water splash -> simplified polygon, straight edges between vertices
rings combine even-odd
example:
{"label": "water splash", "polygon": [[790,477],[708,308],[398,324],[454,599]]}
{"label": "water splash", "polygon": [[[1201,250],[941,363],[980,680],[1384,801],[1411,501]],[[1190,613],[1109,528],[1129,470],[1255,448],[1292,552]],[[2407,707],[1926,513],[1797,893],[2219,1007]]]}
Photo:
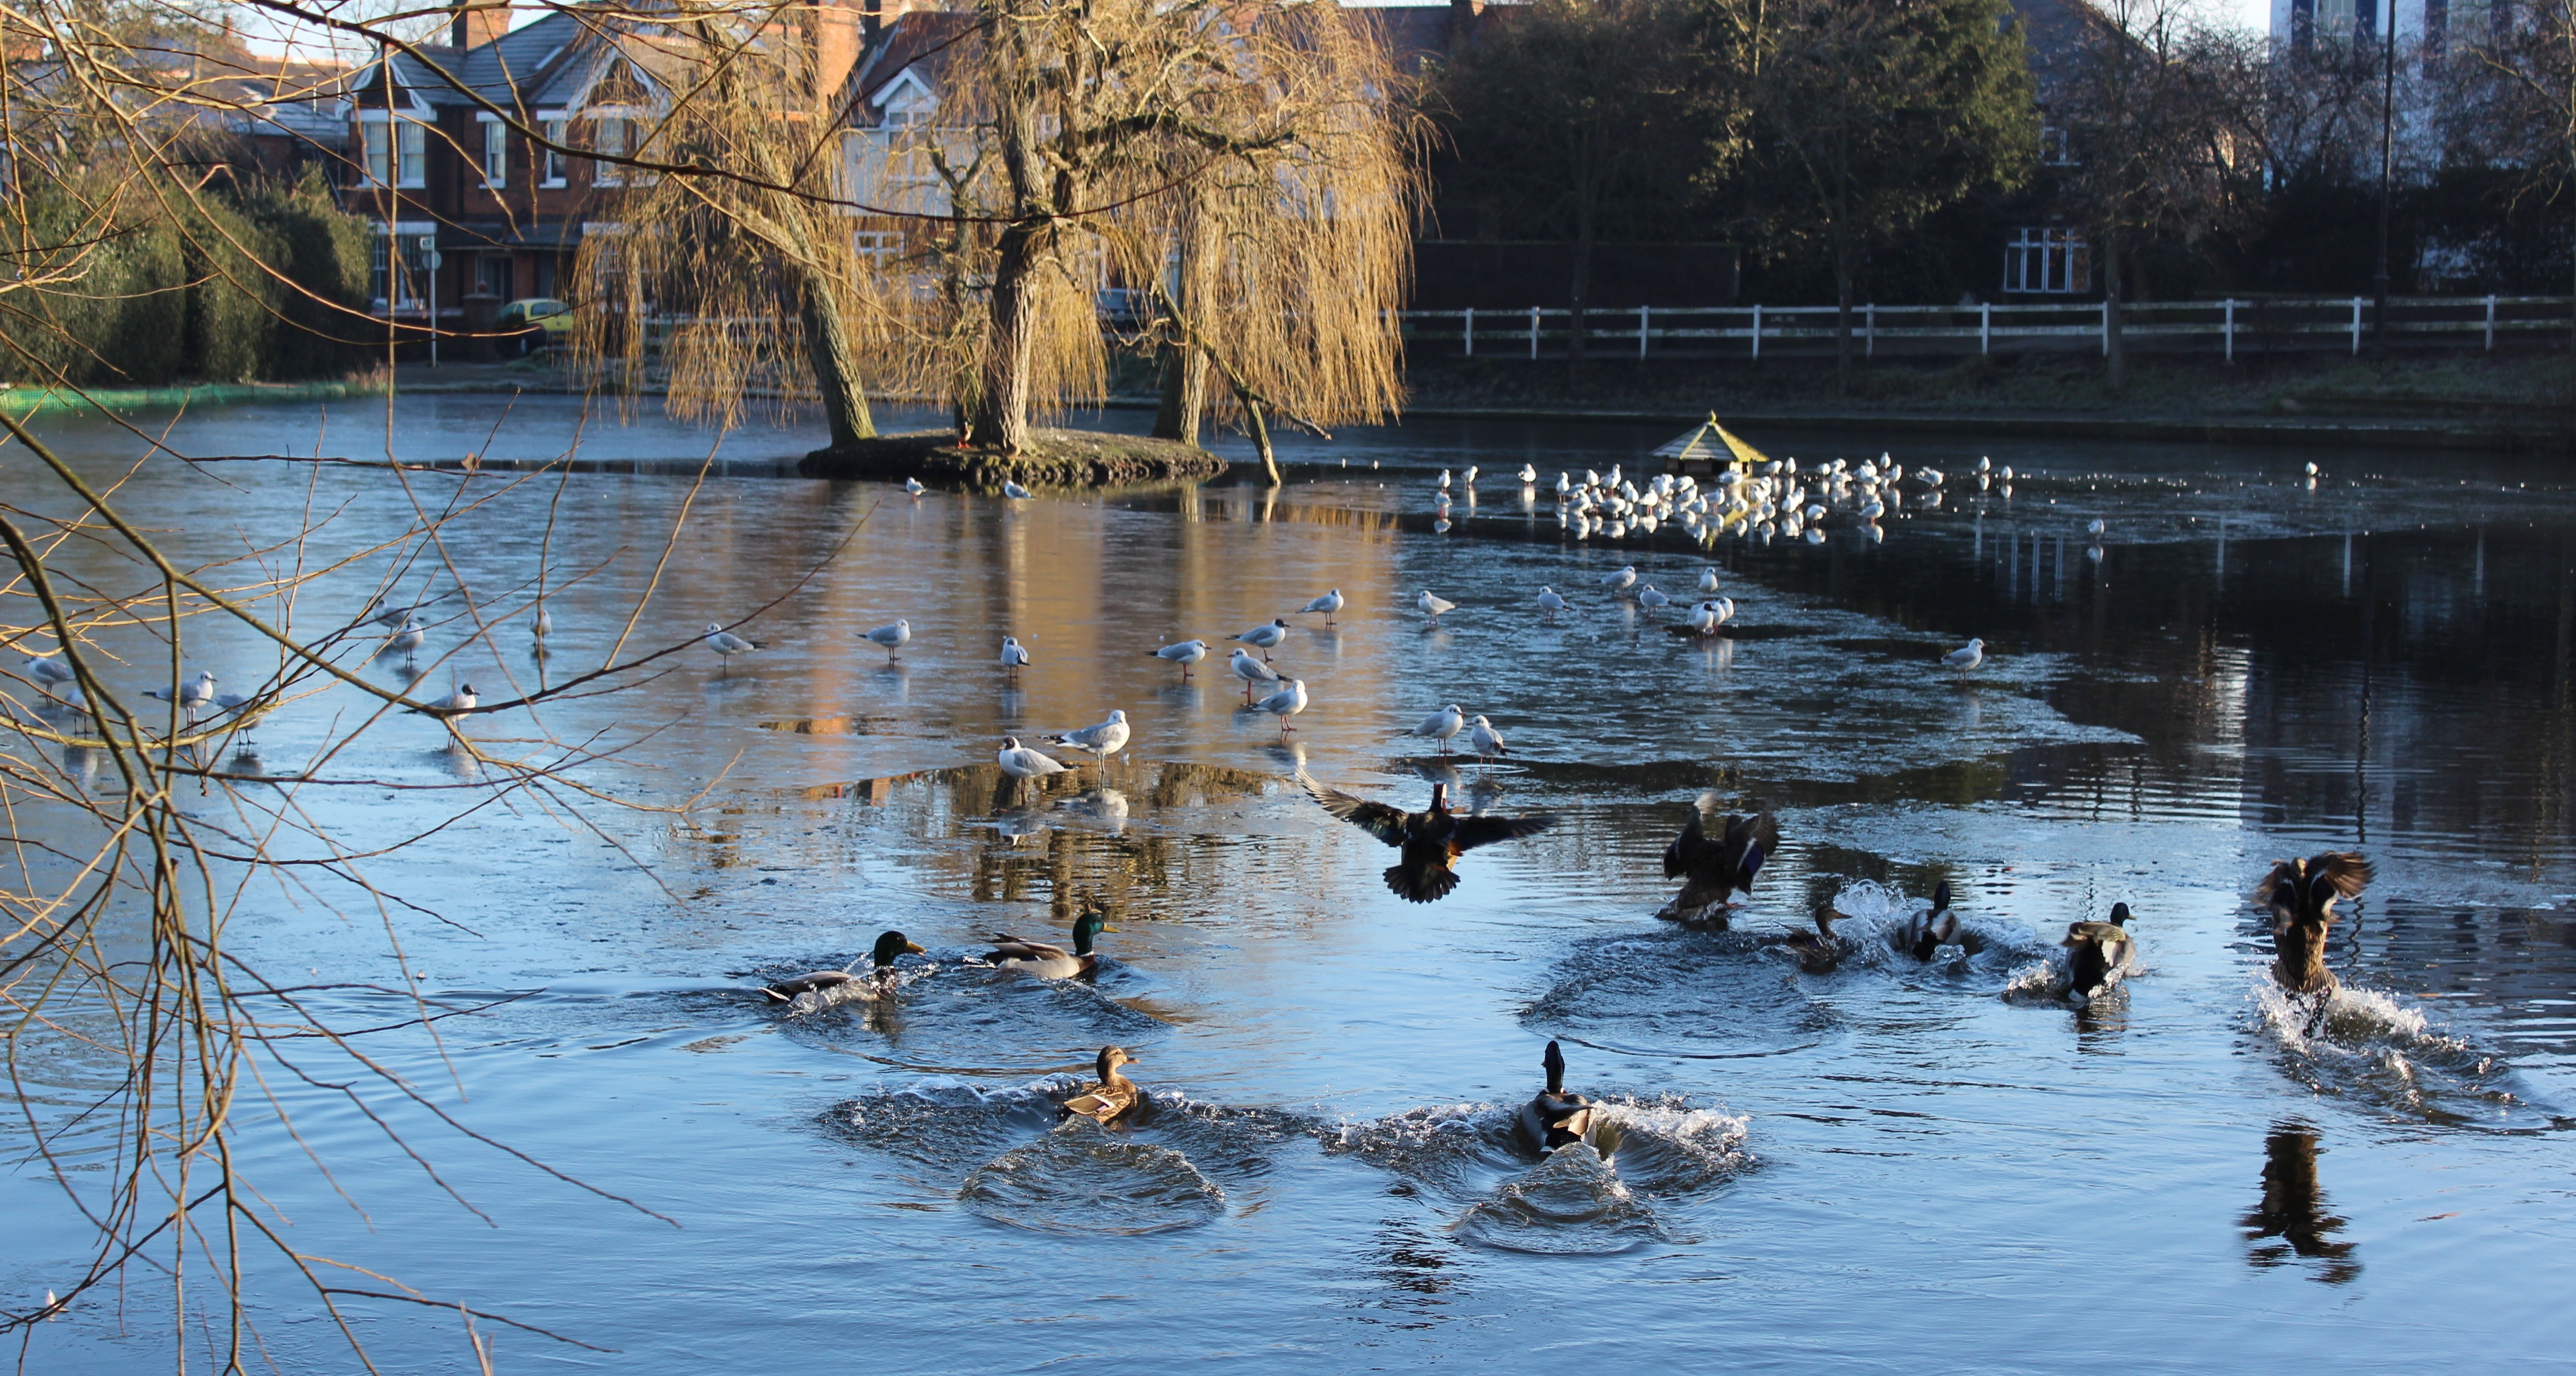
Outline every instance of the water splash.
{"label": "water splash", "polygon": [[968,1175],[958,1194],[967,1209],[993,1222],[1035,1231],[1062,1234],[1143,1235],[1200,1227],[1224,1215],[1226,1193],[1181,1152],[1159,1144],[1135,1140],[1077,1116],[1032,1142],[1013,1148]]}
{"label": "water splash", "polygon": [[2247,994],[2255,1030],[2274,1043],[2286,1074],[2319,1093],[2352,1098],[2395,1113],[2436,1123],[2516,1128],[2548,1126],[2549,1120],[2518,1092],[2519,1082],[2509,1062],[2432,1023],[2425,1013],[2384,992],[2347,986],[2316,994],[2292,994],[2265,973],[2257,975]]}

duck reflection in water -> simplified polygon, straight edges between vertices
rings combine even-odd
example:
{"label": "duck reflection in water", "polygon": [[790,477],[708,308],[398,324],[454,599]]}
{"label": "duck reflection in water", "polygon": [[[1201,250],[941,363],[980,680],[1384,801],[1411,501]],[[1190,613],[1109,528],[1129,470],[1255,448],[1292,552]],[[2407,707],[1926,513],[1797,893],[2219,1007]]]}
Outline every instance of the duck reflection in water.
{"label": "duck reflection in water", "polygon": [[2354,1256],[2358,1244],[2335,1240],[2334,1235],[2348,1220],[2329,1214],[2317,1170],[2318,1137],[2314,1130],[2296,1122],[2276,1125],[2266,1139],[2260,1204],[2240,1221],[2247,1231],[2249,1265],[2269,1270],[2302,1259],[2321,1262],[2314,1278],[2328,1284],[2345,1284],[2359,1277],[2363,1266]]}

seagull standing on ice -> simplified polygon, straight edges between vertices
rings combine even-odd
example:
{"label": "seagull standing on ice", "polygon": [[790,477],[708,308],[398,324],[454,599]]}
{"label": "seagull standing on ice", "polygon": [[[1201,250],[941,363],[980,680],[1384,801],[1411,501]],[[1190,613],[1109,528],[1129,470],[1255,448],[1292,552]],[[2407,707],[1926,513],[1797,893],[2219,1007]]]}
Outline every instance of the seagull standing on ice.
{"label": "seagull standing on ice", "polygon": [[890,661],[897,657],[895,652],[907,643],[911,637],[908,619],[899,619],[895,623],[866,631],[862,637],[887,650]]}
{"label": "seagull standing on ice", "polygon": [[176,690],[150,689],[146,690],[148,696],[192,710],[213,700],[216,677],[212,671],[201,671],[197,678],[183,683]]}
{"label": "seagull standing on ice", "polygon": [[1007,673],[1015,674],[1019,669],[1029,666],[1031,660],[1026,650],[1014,637],[1006,636],[1002,640],[1000,662]]}
{"label": "seagull standing on ice", "polygon": [[1278,717],[1282,736],[1296,729],[1288,723],[1288,718],[1305,710],[1309,702],[1308,694],[1302,679],[1287,679],[1281,691],[1271,694],[1252,704],[1253,710],[1270,713]]}
{"label": "seagull standing on ice", "polygon": [[419,648],[425,642],[425,631],[415,619],[406,616],[399,629],[387,640],[386,649],[387,653],[400,651],[407,654]]}
{"label": "seagull standing on ice", "polygon": [[1448,742],[1462,730],[1465,722],[1464,714],[1458,705],[1452,704],[1427,717],[1404,735],[1434,739],[1438,742],[1442,753],[1447,753],[1450,748]]}
{"label": "seagull standing on ice", "polygon": [[63,659],[58,656],[28,655],[24,672],[29,679],[40,685],[55,685],[69,682],[77,678],[77,672]]}
{"label": "seagull standing on ice", "polygon": [[1157,649],[1145,652],[1151,657],[1156,657],[1175,664],[1181,668],[1184,682],[1190,677],[1189,666],[1202,661],[1206,655],[1208,648],[1204,641],[1192,640],[1165,645]]}
{"label": "seagull standing on ice", "polygon": [[469,684],[461,684],[451,692],[426,704],[426,711],[435,714],[456,714],[471,711],[476,707],[479,699],[475,689]]}
{"label": "seagull standing on ice", "polygon": [[537,607],[535,614],[530,623],[531,633],[534,638],[542,639],[551,633],[553,626],[550,610],[541,602]]}
{"label": "seagull standing on ice", "polygon": [[1714,565],[1705,566],[1698,583],[1698,590],[1704,594],[1715,594],[1720,587],[1718,571]]}
{"label": "seagull standing on ice", "polygon": [[1984,643],[1981,638],[1972,638],[1966,646],[1944,656],[1941,663],[1963,674],[1978,667],[1984,656]]}
{"label": "seagull standing on ice", "polygon": [[1493,758],[1507,756],[1503,734],[1491,725],[1486,717],[1480,714],[1474,717],[1470,734],[1471,745],[1481,761],[1489,762]]}
{"label": "seagull standing on ice", "polygon": [[1252,703],[1252,689],[1257,684],[1274,684],[1280,681],[1280,675],[1242,649],[1233,650],[1230,660],[1231,671],[1244,682],[1246,704]]}
{"label": "seagull standing on ice", "polygon": [[1105,759],[1124,747],[1129,741],[1131,732],[1123,710],[1112,710],[1105,722],[1047,738],[1051,743],[1067,749],[1084,751]]}
{"label": "seagull standing on ice", "polygon": [[916,477],[907,477],[904,484],[904,489],[908,495],[919,496],[927,489]]}
{"label": "seagull standing on ice", "polygon": [[1343,596],[1337,588],[1321,596],[1314,598],[1300,609],[1301,613],[1324,613],[1327,627],[1334,625],[1333,616],[1347,604]]}
{"label": "seagull standing on ice", "polygon": [[1272,622],[1229,637],[1229,639],[1256,647],[1263,652],[1262,657],[1265,662],[1269,659],[1268,651],[1282,643],[1290,624],[1282,618]]}
{"label": "seagull standing on ice", "polygon": [[726,632],[718,623],[710,623],[706,628],[704,638],[707,645],[719,655],[721,664],[729,666],[729,659],[734,655],[764,648],[763,643],[745,639]]}
{"label": "seagull standing on ice", "polygon": [[1441,614],[1455,609],[1457,604],[1435,596],[1425,589],[1420,594],[1417,600],[1417,607],[1428,615],[1435,624]]}
{"label": "seagull standing on ice", "polygon": [[1659,615],[1663,608],[1670,605],[1671,599],[1650,585],[1646,585],[1638,595],[1638,604],[1651,615]]}
{"label": "seagull standing on ice", "polygon": [[1539,475],[1534,466],[1525,463],[1517,474],[1518,480],[1525,486],[1532,486],[1536,484]]}
{"label": "seagull standing on ice", "polygon": [[1537,597],[1536,601],[1545,618],[1551,621],[1557,613],[1565,609],[1566,605],[1564,598],[1550,587],[1543,586]]}
{"label": "seagull standing on ice", "polygon": [[1070,772],[1068,767],[1033,749],[1023,747],[1016,737],[1006,737],[997,758],[1001,768],[1006,775],[1018,779]]}
{"label": "seagull standing on ice", "polygon": [[1637,575],[1634,565],[1629,565],[1600,578],[1599,583],[1610,590],[1614,596],[1635,584],[1637,580]]}

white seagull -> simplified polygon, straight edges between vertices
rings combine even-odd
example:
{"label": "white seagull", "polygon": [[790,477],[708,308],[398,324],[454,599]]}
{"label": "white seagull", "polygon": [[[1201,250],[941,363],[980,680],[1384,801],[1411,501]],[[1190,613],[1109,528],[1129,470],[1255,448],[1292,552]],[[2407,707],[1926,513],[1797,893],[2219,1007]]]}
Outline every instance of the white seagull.
{"label": "white seagull", "polygon": [[550,610],[540,602],[530,624],[532,636],[541,639],[551,633],[553,626]]}
{"label": "white seagull", "polygon": [[1972,638],[1966,646],[1944,656],[1941,663],[1962,673],[1978,668],[1984,656],[1984,643],[1981,638]]}
{"label": "white seagull", "polygon": [[1405,736],[1430,738],[1439,742],[1441,751],[1445,754],[1449,749],[1448,742],[1463,729],[1465,718],[1459,705],[1451,704],[1426,718],[1414,728],[1406,732]]}
{"label": "white seagull", "polygon": [[1525,486],[1531,486],[1536,484],[1539,475],[1534,466],[1525,463],[1517,474],[1518,480]]}
{"label": "white seagull", "polygon": [[899,618],[897,622],[864,632],[863,637],[888,651],[890,660],[897,657],[894,652],[906,644],[911,636],[908,620]]}
{"label": "white seagull", "polygon": [[1252,710],[1269,713],[1278,717],[1282,736],[1296,729],[1288,723],[1288,718],[1305,710],[1309,702],[1308,694],[1302,679],[1288,679],[1281,690],[1267,696],[1252,704]]}
{"label": "white seagull", "polygon": [[1129,741],[1131,732],[1123,710],[1113,710],[1102,723],[1046,738],[1050,743],[1068,749],[1092,753],[1104,759],[1122,749]]}
{"label": "white seagull", "polygon": [[1277,646],[1284,640],[1290,624],[1283,619],[1275,619],[1270,623],[1256,627],[1230,637],[1228,639],[1251,645],[1263,651],[1263,660],[1268,660],[1268,650]]}
{"label": "white seagull", "polygon": [[1640,592],[1637,599],[1641,607],[1651,614],[1659,614],[1663,608],[1670,605],[1671,599],[1650,585],[1646,585]]}
{"label": "white seagull", "polygon": [[1475,483],[1480,471],[1477,466],[1471,465],[1464,470],[1462,477],[1462,486],[1472,488]]}
{"label": "white seagull", "polygon": [[61,657],[29,654],[26,659],[24,674],[39,685],[50,685],[70,682],[77,677],[77,672]]}
{"label": "white seagull", "polygon": [[1185,682],[1190,676],[1188,667],[1205,659],[1208,647],[1204,641],[1192,640],[1165,645],[1157,649],[1145,652],[1152,657],[1157,657],[1180,666]]}
{"label": "white seagull", "polygon": [[1705,566],[1698,583],[1698,590],[1703,593],[1714,594],[1719,590],[1719,574],[1714,565]]}
{"label": "white seagull", "polygon": [[1313,599],[1300,609],[1301,613],[1323,613],[1326,617],[1326,626],[1334,625],[1333,616],[1347,604],[1343,596],[1337,588]]}
{"label": "white seagull", "polygon": [[399,651],[407,653],[417,649],[425,640],[425,631],[415,619],[406,617],[397,631],[389,637],[386,647],[387,651]]}
{"label": "white seagull", "polygon": [[1280,675],[1242,649],[1238,649],[1232,652],[1230,659],[1230,670],[1244,682],[1247,705],[1252,701],[1251,695],[1254,685],[1280,682]]}
{"label": "white seagull", "polygon": [[1486,717],[1480,714],[1474,717],[1470,734],[1471,745],[1481,760],[1489,761],[1493,758],[1506,756],[1505,742],[1502,734],[1492,726]]}
{"label": "white seagull", "polygon": [[1610,589],[1614,595],[1635,584],[1638,578],[1634,566],[1629,565],[1598,579],[1601,585]]}
{"label": "white seagull", "polygon": [[1013,778],[1041,777],[1047,775],[1070,772],[1068,767],[1033,749],[1023,747],[1016,737],[1006,737],[997,758],[1003,772]]}
{"label": "white seagull", "polygon": [[917,496],[926,491],[926,487],[916,477],[907,477],[904,484],[904,489],[909,495]]}
{"label": "white seagull", "polygon": [[1031,664],[1031,660],[1026,650],[1014,637],[1004,636],[1002,642],[1000,656],[1000,662],[1007,672],[1014,672]]}
{"label": "white seagull", "polygon": [[1543,586],[1536,600],[1545,617],[1552,620],[1555,614],[1565,609],[1566,605],[1564,598],[1550,587]]}
{"label": "white seagull", "polygon": [[1444,491],[1451,487],[1452,483],[1450,470],[1444,469],[1439,473],[1438,486]]}
{"label": "white seagull", "polygon": [[191,709],[207,704],[213,699],[216,676],[210,671],[201,671],[197,678],[183,683],[175,690],[147,689],[147,696]]}
{"label": "white seagull", "polygon": [[1033,498],[1034,494],[1029,490],[1014,481],[1006,479],[1002,486],[1003,493],[1006,498],[1023,500]]}
{"label": "white seagull", "polygon": [[1420,594],[1417,600],[1417,607],[1428,614],[1435,623],[1442,613],[1455,609],[1457,604],[1437,597],[1425,589]]}
{"label": "white seagull", "polygon": [[763,643],[742,638],[725,631],[720,624],[710,623],[706,628],[704,639],[706,644],[720,656],[720,662],[729,665],[730,656],[764,648]]}
{"label": "white seagull", "polygon": [[439,714],[451,714],[471,711],[477,706],[478,696],[475,689],[469,684],[461,684],[450,693],[426,704],[426,710]]}

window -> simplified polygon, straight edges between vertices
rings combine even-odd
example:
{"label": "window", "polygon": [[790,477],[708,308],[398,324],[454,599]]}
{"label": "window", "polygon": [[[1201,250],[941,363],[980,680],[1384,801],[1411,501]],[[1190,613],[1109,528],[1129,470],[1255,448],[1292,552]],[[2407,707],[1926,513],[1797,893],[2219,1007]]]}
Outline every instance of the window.
{"label": "window", "polygon": [[366,182],[378,186],[386,184],[390,174],[398,179],[393,183],[402,188],[426,187],[426,127],[398,114],[390,121],[381,118],[370,121],[361,119],[360,132]]}
{"label": "window", "polygon": [[482,124],[483,138],[483,173],[487,185],[494,189],[504,188],[507,182],[507,140],[508,126],[498,121],[487,121]]}
{"label": "window", "polygon": [[398,165],[398,186],[406,188],[426,187],[426,130],[421,124],[404,118],[395,124]]}
{"label": "window", "polygon": [[2072,155],[2067,130],[2062,126],[2043,125],[2040,132],[2040,159],[2044,164],[2054,166],[2074,166],[2076,161]]}
{"label": "window", "polygon": [[503,254],[488,254],[480,257],[477,264],[477,288],[483,294],[507,300],[512,298],[514,285],[513,258]]}
{"label": "window", "polygon": [[[393,236],[393,253],[389,255],[386,232],[380,224],[372,241],[370,257],[371,291],[376,307],[385,308],[390,298],[394,311],[415,311],[422,308],[423,298],[432,281],[427,259],[435,244],[435,233],[422,233],[407,225],[404,232]],[[389,257],[399,256],[399,268]]]}
{"label": "window", "polygon": [[549,146],[543,154],[543,184],[552,187],[563,187],[567,182],[566,158],[560,147],[566,142],[567,122],[561,119],[551,119],[543,122],[542,127]]}
{"label": "window", "polygon": [[[596,121],[592,147],[599,153],[613,156],[627,154],[627,120],[614,118],[603,118]],[[601,160],[594,162],[593,179],[595,185],[616,185],[620,183],[624,169],[616,163]]]}
{"label": "window", "polygon": [[390,149],[389,126],[383,123],[361,123],[360,130],[363,151],[365,180],[372,185],[384,185],[390,178]]}
{"label": "window", "polygon": [[2075,231],[2059,228],[2025,227],[2006,246],[2002,290],[2012,293],[2073,294],[2090,289],[2089,245]]}

